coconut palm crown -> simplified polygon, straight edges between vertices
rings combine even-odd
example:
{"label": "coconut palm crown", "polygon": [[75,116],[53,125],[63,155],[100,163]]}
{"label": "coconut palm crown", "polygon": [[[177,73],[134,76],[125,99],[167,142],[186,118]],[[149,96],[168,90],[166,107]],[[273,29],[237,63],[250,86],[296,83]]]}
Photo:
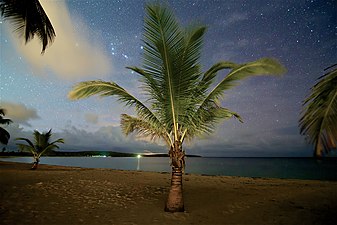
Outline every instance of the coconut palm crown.
{"label": "coconut palm crown", "polygon": [[[5,128],[0,127],[0,143],[5,144],[3,145],[7,145],[10,138],[10,136],[9,132],[4,129]],[[2,117],[5,116],[6,112],[6,110],[2,108],[0,108],[0,122],[1,126],[3,124],[7,124],[7,125],[13,122],[11,121],[13,120],[6,118]]]}
{"label": "coconut palm crown", "polygon": [[50,139],[52,135],[52,130],[50,129],[49,131],[44,133],[40,133],[39,131],[35,130],[33,134],[34,138],[34,143],[28,139],[26,138],[18,138],[15,140],[20,140],[28,142],[26,143],[28,144],[17,143],[18,147],[23,151],[28,151],[32,153],[34,158],[34,161],[32,169],[37,169],[38,163],[39,165],[40,158],[43,154],[47,152],[57,148],[58,150],[59,146],[55,144],[58,143],[64,143],[64,139],[61,138],[54,141],[50,143]]}
{"label": "coconut palm crown", "polygon": [[[220,121],[234,117],[241,121],[241,117],[236,113],[222,106],[220,101],[224,95],[224,91],[228,90],[237,85],[239,81],[250,76],[277,74],[281,74],[286,70],[275,59],[263,58],[256,61],[243,64],[238,64],[226,61],[220,61],[203,73],[200,64],[201,50],[206,27],[202,26],[192,26],[184,28],[179,25],[172,12],[166,7],[159,4],[151,4],[146,7],[146,13],[143,40],[144,44],[143,67],[126,67],[139,75],[142,90],[146,93],[146,101],[142,102],[114,82],[107,82],[99,80],[82,82],[74,86],[68,95],[70,99],[81,99],[96,95],[103,96],[115,96],[124,104],[135,108],[137,115],[133,116],[125,114],[121,114],[121,129],[127,135],[134,132],[139,135],[152,138],[160,138],[167,143],[171,160],[172,171],[171,188],[165,210],[173,212],[184,210],[181,185],[182,170],[185,163],[184,158],[185,154],[182,147],[184,140],[191,140],[198,135],[214,133],[215,127]],[[218,72],[226,69],[230,71],[219,83],[215,83]]]}
{"label": "coconut palm crown", "polygon": [[307,136],[310,143],[314,145],[314,156],[321,157],[326,154],[331,150],[336,148],[337,136],[337,64],[336,64],[324,70],[328,71],[324,76],[319,77],[317,82],[311,89],[310,95],[304,100],[303,105],[302,115],[299,121],[300,129],[300,133]]}
{"label": "coconut palm crown", "polygon": [[42,6],[38,0],[0,0],[0,12],[3,17],[11,22],[14,28],[15,32],[24,37],[26,43],[32,39],[36,34],[42,43],[42,54],[50,43],[52,43],[56,35],[53,27],[49,19]]}

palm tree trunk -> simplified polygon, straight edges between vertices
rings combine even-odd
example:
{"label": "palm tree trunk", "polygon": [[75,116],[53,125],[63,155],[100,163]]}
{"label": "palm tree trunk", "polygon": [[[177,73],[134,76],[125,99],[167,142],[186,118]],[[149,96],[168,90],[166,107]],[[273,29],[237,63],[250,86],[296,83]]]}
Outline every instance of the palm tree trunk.
{"label": "palm tree trunk", "polygon": [[176,168],[172,167],[171,185],[166,204],[165,209],[166,212],[183,212],[184,210],[183,190],[182,187],[182,168]]}
{"label": "palm tree trunk", "polygon": [[165,209],[166,212],[183,212],[184,210],[183,190],[182,185],[182,175],[185,162],[184,159],[185,154],[182,150],[181,142],[177,141],[176,140],[174,147],[171,147],[170,152],[172,170],[171,181],[171,185],[166,204]]}
{"label": "palm tree trunk", "polygon": [[38,167],[39,161],[40,161],[38,157],[34,157],[34,162],[32,168],[31,166],[31,170],[36,170]]}

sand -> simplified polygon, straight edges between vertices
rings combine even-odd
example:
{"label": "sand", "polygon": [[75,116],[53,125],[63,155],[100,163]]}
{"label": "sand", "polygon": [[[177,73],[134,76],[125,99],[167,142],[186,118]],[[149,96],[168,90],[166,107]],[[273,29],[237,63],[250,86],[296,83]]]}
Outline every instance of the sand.
{"label": "sand", "polygon": [[337,224],[337,182],[323,181],[245,178],[239,177],[184,175],[184,194],[186,211],[182,213],[167,213],[163,210],[170,182],[170,174],[166,173],[141,172],[133,171],[121,171],[106,169],[87,169],[81,168],[41,165],[37,171],[29,170],[30,165],[21,163],[0,162],[0,224],[6,225],[23,224],[32,225],[67,224],[110,225],[157,224],[203,224],[208,225],[229,224],[269,224],[302,225],[320,224],[324,225]]}

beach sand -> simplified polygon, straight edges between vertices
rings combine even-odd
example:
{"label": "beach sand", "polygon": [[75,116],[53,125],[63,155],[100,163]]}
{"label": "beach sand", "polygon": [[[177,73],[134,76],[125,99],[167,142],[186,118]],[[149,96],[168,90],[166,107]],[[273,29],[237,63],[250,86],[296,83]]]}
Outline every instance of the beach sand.
{"label": "beach sand", "polygon": [[221,224],[260,224],[266,224],[302,225],[319,224],[324,225],[337,224],[337,182],[298,180],[272,179],[193,175],[184,175],[184,194],[186,211],[182,213],[167,213],[163,210],[170,183],[170,174],[166,173],[127,171],[121,171],[106,169],[87,169],[83,168],[42,165],[35,171],[29,170],[30,165],[21,163],[0,162],[0,224],[6,225],[23,224],[32,225],[67,224],[110,225],[157,224],[196,224],[214,225]]}

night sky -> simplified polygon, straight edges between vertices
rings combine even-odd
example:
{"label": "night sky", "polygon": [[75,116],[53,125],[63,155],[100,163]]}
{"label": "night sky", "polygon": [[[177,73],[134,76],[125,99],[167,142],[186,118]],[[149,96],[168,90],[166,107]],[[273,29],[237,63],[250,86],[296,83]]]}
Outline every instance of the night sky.
{"label": "night sky", "polygon": [[[95,97],[78,101],[67,100],[67,94],[73,85],[81,81],[100,79],[115,82],[137,96],[142,96],[142,90],[138,88],[138,76],[124,67],[129,66],[142,66],[142,38],[145,1],[137,0],[54,0],[41,2],[53,25],[57,35],[53,44],[41,55],[41,46],[38,40],[34,40],[26,45],[12,30],[8,21],[0,20],[0,105],[7,110],[7,116],[16,122],[6,128],[12,135],[8,149],[15,148],[15,137],[29,137],[34,129],[44,131],[53,128],[54,138],[63,137],[67,143],[60,147],[65,150],[107,150],[133,152],[142,152],[146,150],[164,152],[167,148],[161,143],[149,143],[135,136],[124,137],[119,130],[120,113],[133,113],[132,109],[126,108],[112,97],[103,99]],[[333,0],[275,0],[271,1],[259,0],[250,1],[232,0],[172,0],[167,2],[183,25],[194,24],[202,24],[208,27],[205,37],[201,62],[204,70],[221,60],[243,63],[263,57],[277,58],[289,71],[282,77],[258,77],[245,80],[239,86],[227,92],[222,105],[242,115],[244,123],[240,123],[234,119],[222,123],[213,135],[199,138],[185,145],[188,154],[199,154],[205,156],[311,156],[313,149],[299,133],[298,122],[303,101],[318,77],[323,76],[325,68],[337,63],[337,2]],[[220,79],[226,75],[225,71],[218,75]]]}

